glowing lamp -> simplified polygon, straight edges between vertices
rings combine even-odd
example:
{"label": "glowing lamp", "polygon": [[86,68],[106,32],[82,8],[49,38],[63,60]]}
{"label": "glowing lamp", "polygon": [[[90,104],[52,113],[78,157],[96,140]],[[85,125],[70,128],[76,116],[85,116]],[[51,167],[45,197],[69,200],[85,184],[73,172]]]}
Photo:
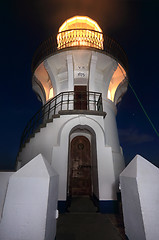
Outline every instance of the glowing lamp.
{"label": "glowing lamp", "polygon": [[75,16],[65,21],[59,29],[58,33],[57,38],[58,49],[62,49],[68,47],[78,46],[82,46],[91,47],[99,49],[103,49],[103,40],[104,42],[102,30],[97,23],[97,22],[88,17],[84,16]]}

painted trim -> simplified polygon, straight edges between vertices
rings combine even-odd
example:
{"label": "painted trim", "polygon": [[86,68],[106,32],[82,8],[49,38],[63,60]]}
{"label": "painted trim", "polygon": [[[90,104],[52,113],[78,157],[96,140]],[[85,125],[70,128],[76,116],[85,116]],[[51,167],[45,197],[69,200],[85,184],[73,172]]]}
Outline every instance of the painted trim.
{"label": "painted trim", "polygon": [[[102,213],[117,213],[119,212],[118,205],[118,201],[116,200],[99,200],[93,193],[93,195],[92,199],[95,205],[98,209],[99,212]],[[67,212],[67,208],[69,203],[69,201],[58,201],[58,209],[60,214],[63,213]]]}
{"label": "painted trim", "polygon": [[98,209],[98,213],[99,211],[99,200],[93,192],[92,199],[92,200],[94,204]]}
{"label": "painted trim", "polygon": [[94,204],[98,207],[98,211],[101,213],[117,213],[119,212],[118,205],[118,200],[99,200],[93,193],[93,200]]}
{"label": "painted trim", "polygon": [[102,213],[117,213],[118,211],[118,201],[116,200],[100,200],[99,203],[99,211]]}
{"label": "painted trim", "polygon": [[60,201],[62,200],[58,201],[58,204],[57,204],[60,215],[62,213],[65,213],[67,210],[67,201]]}

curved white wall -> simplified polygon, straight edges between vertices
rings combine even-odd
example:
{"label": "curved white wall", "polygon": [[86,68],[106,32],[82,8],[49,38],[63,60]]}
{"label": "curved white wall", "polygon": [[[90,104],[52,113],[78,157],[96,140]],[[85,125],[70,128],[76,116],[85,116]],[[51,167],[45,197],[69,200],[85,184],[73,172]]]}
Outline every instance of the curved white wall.
{"label": "curved white wall", "polygon": [[[93,129],[95,133],[96,137],[97,157],[98,176],[99,190],[99,200],[109,199],[108,200],[116,199],[116,179],[117,175],[115,171],[112,149],[107,143],[107,139],[104,128],[105,128],[105,121],[102,116],[79,115],[67,116],[69,115],[62,115],[59,119],[54,119],[54,123],[48,123],[46,128],[41,129],[40,133],[36,133],[35,137],[30,140],[26,145],[19,157],[19,159],[22,159],[22,165],[26,164],[30,160],[38,154],[42,153],[43,155],[53,167],[59,175],[59,200],[66,200],[67,192],[67,181],[68,161],[69,135],[73,127],[80,125],[86,125]],[[121,157],[118,162],[122,164],[123,159],[120,152],[116,153]]]}
{"label": "curved white wall", "polygon": [[57,54],[53,55],[45,60],[45,68],[46,68],[51,80],[53,88],[57,90],[56,93],[57,94],[63,91],[70,91],[74,90],[74,85],[78,84],[81,85],[88,85],[89,91],[101,92],[106,99],[107,95],[107,92],[109,85],[111,79],[117,67],[118,63],[113,59],[105,54],[91,50],[73,50],[72,49],[65,51],[61,51]]}
{"label": "curved white wall", "polygon": [[[107,94],[110,82],[114,73],[118,66],[118,62],[104,53],[98,51],[87,49],[72,49],[60,51],[56,54],[51,56],[44,61],[44,65],[54,90],[54,94],[56,95],[64,91],[70,91],[74,90],[74,85],[87,85],[87,89],[90,91],[102,93],[103,109],[107,114],[105,118],[101,116],[93,115],[76,114],[70,115],[60,115],[60,118],[55,118],[52,122],[47,124],[45,128],[40,129],[40,132],[36,133],[35,137],[31,138],[29,144],[28,142],[19,155],[18,160],[22,161],[21,167],[25,164],[41,152],[42,154],[59,174],[59,200],[66,200],[67,192],[68,158],[69,151],[70,133],[73,128],[77,126],[88,126],[95,132],[96,140],[97,163],[98,175],[98,189],[94,182],[94,189],[99,200],[115,200],[119,174],[124,169],[124,160],[120,148],[116,123],[116,116],[117,110],[115,104],[107,98]],[[122,82],[116,96],[116,102],[120,98],[122,94],[126,89],[126,83],[124,87],[124,91],[122,91]]]}

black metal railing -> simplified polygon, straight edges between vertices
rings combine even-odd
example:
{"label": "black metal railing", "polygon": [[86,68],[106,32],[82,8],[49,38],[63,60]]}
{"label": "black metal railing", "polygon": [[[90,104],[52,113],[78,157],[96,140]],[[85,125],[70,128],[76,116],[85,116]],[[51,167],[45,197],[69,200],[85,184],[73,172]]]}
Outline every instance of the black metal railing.
{"label": "black metal railing", "polygon": [[[36,51],[33,57],[32,64],[32,72],[33,74],[35,70],[38,65],[45,59],[53,54],[54,54],[60,50],[67,49],[71,47],[90,48],[95,48],[97,52],[98,51],[102,51],[102,52],[107,54],[116,60],[124,67],[126,72],[128,72],[128,60],[126,55],[122,47],[113,39],[108,36],[98,32],[92,30],[86,29],[80,29],[80,34],[82,35],[79,35],[79,29],[72,29],[74,30],[69,30],[59,33],[62,39],[61,44],[57,43],[57,36],[53,35],[43,42],[41,44]],[[71,31],[75,31],[74,32],[73,38],[70,34]],[[75,44],[73,46],[72,42],[73,40]],[[75,41],[76,37],[77,41]],[[77,30],[77,35],[76,33]],[[80,39],[79,41],[77,40]]]}
{"label": "black metal railing", "polygon": [[21,148],[26,141],[26,140],[30,138],[30,136],[36,132],[36,130],[40,128],[40,125],[46,124],[48,120],[54,118],[58,113],[59,115],[59,111],[68,111],[67,115],[68,114],[70,114],[71,109],[72,111],[76,110],[80,112],[82,110],[86,110],[93,114],[94,114],[94,111],[101,112],[103,112],[102,98],[102,94],[97,92],[78,92],[70,91],[68,92],[62,92],[47,102],[30,120],[26,126],[24,130],[21,139],[20,146]]}

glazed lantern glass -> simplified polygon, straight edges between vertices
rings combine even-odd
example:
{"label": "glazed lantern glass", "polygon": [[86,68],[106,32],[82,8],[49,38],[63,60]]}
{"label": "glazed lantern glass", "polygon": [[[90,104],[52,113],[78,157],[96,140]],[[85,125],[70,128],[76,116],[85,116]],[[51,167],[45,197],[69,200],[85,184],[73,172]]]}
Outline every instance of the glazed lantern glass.
{"label": "glazed lantern glass", "polygon": [[102,30],[97,23],[97,22],[88,17],[84,16],[75,16],[65,21],[59,29],[58,33],[57,38],[58,49],[62,49],[68,47],[78,46],[82,46],[91,47],[99,49],[103,49],[103,42],[104,40]]}

